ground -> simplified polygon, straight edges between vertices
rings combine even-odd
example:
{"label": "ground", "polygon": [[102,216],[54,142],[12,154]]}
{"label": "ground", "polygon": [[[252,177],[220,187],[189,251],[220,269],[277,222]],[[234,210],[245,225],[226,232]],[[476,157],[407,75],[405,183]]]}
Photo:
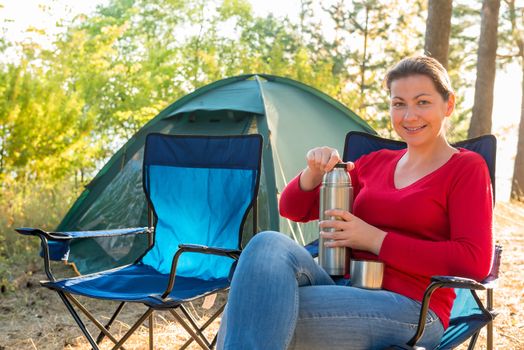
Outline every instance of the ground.
{"label": "ground", "polygon": [[[36,266],[29,266],[26,273],[22,275],[14,282],[17,288],[17,293],[8,292],[0,294],[0,350],[14,349],[51,350],[61,349],[74,350],[89,350],[89,346],[57,295],[39,286],[38,281],[46,278],[41,268]],[[524,263],[524,205],[518,204],[498,203],[495,212],[495,236],[497,243],[503,246],[501,274],[495,296],[495,304],[500,313],[495,321],[495,349],[515,350],[524,348],[524,309],[522,305],[524,298],[524,271],[522,267]],[[173,317],[166,312],[156,314],[155,321],[155,349],[177,349],[188,339],[182,328],[175,323]],[[141,327],[137,335],[132,337],[125,345],[126,349],[147,349],[148,332],[146,327]],[[106,320],[110,316],[109,311],[115,308],[116,304],[95,303],[82,298],[88,308],[93,309],[102,320]],[[121,334],[130,326],[132,318],[143,312],[143,308],[138,307],[128,311],[125,318],[114,325],[115,332]],[[192,307],[199,318],[208,315],[226,298],[222,293],[210,309],[205,309],[203,300],[196,301]],[[476,349],[485,349],[485,334],[482,333]],[[71,273],[69,269],[62,265],[56,265],[57,272]],[[209,327],[215,332],[218,328],[219,320]],[[110,349],[110,341],[104,341],[102,349]],[[194,343],[189,349],[200,349]]]}

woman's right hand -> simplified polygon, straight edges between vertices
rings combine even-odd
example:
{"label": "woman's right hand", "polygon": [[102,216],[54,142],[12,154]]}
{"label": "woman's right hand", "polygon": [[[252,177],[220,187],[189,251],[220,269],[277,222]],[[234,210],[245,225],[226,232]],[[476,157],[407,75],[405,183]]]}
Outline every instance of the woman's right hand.
{"label": "woman's right hand", "polygon": [[[308,151],[306,155],[307,166],[300,176],[300,186],[302,190],[309,191],[317,187],[321,183],[323,175],[327,172],[333,169],[336,164],[342,161],[337,150],[330,147],[325,146],[314,148]],[[348,170],[353,169],[353,163],[348,163]]]}
{"label": "woman's right hand", "polygon": [[306,155],[307,167],[312,173],[324,175],[322,174],[329,171],[338,163],[342,161],[337,150],[330,147],[324,146],[320,147],[314,148],[308,151]]}

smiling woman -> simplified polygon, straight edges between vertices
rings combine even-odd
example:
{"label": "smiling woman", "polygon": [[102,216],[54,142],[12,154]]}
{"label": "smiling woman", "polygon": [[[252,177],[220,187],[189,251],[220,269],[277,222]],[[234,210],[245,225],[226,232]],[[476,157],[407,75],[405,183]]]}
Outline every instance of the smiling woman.
{"label": "smiling woman", "polygon": [[446,119],[450,116],[454,109],[455,96],[451,92],[447,97],[443,97],[436,89],[430,78],[424,75],[412,75],[404,78],[395,80],[391,85],[391,98],[390,111],[393,127],[400,137],[405,138],[424,135],[430,133],[434,136],[445,140],[445,125]]}
{"label": "smiling woman", "polygon": [[[386,76],[386,85],[390,93],[390,113],[394,128],[407,145],[407,150],[380,150],[363,156],[348,165],[354,189],[353,213],[346,210],[326,210],[325,215],[342,219],[320,221],[321,235],[327,242],[326,246],[352,248],[351,260],[377,260],[384,263],[382,290],[360,289],[330,276],[316,264],[307,251],[279,233],[265,232],[256,235],[244,249],[233,277],[227,310],[219,334],[218,349],[292,349],[321,348],[327,343],[331,349],[382,349],[394,344],[407,344],[418,321],[420,302],[432,275],[455,275],[481,280],[488,274],[492,257],[492,201],[490,176],[485,162],[479,154],[450,146],[445,137],[444,121],[453,113],[455,99],[446,70],[435,59],[420,56],[401,60]],[[341,161],[337,151],[325,146],[312,149],[306,155],[307,167],[284,188],[280,201],[280,215],[295,221],[305,222],[319,218],[319,189],[323,175]],[[417,345],[435,349],[449,323],[451,308],[455,295],[451,289],[440,289],[432,299],[423,337]]]}
{"label": "smiling woman", "polygon": [[397,134],[408,144],[409,151],[399,160],[396,168],[394,181],[397,188],[405,187],[436,170],[449,161],[453,154],[458,153],[458,150],[450,146],[446,138],[446,122],[453,112],[455,105],[455,95],[446,72],[443,67],[434,60],[427,57],[419,57],[415,59],[402,61],[385,77],[385,84],[390,93],[390,112],[392,125]]}

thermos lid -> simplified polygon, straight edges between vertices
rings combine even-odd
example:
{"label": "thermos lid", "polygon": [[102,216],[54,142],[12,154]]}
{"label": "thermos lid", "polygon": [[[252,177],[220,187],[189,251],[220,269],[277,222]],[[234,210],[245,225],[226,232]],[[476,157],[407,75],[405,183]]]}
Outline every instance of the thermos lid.
{"label": "thermos lid", "polygon": [[351,185],[351,180],[349,175],[346,169],[346,163],[339,163],[330,171],[325,173],[322,179],[322,184],[327,185],[334,186],[338,187]]}

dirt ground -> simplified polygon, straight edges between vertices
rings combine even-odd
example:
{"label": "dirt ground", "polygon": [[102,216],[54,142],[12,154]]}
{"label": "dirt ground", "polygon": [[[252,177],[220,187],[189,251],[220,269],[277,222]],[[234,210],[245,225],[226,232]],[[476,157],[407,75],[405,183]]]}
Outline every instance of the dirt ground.
{"label": "dirt ground", "polygon": [[[21,276],[15,281],[18,288],[17,293],[0,293],[0,350],[14,349],[51,350],[61,349],[74,350],[86,350],[90,347],[57,295],[39,286],[38,281],[46,278],[40,267],[29,267],[29,271],[34,272]],[[524,309],[521,305],[524,301],[524,251],[524,205],[516,204],[498,203],[495,213],[495,235],[497,243],[504,247],[499,285],[495,294],[495,304],[500,313],[495,321],[495,349],[513,350],[524,349]],[[177,349],[186,341],[187,337],[182,329],[167,311],[155,315],[155,349]],[[131,321],[145,310],[139,306],[132,309],[127,308],[122,320],[116,322],[112,329],[117,334],[122,334],[132,325]],[[117,304],[94,303],[90,300],[79,298],[103,321],[107,320]],[[147,324],[139,329],[138,334],[130,338],[125,345],[125,349],[147,349],[148,331]],[[221,294],[210,309],[203,308],[203,300],[196,301],[192,307],[198,319],[207,316],[225,300],[225,295]],[[483,332],[475,349],[485,349],[485,336]],[[56,272],[71,273],[69,269],[62,265],[55,265]],[[219,320],[210,326],[210,332],[216,332],[219,324]],[[101,349],[111,349],[111,343],[105,339]],[[194,343],[188,349],[200,349]],[[94,327],[90,327],[92,334],[97,335]]]}

